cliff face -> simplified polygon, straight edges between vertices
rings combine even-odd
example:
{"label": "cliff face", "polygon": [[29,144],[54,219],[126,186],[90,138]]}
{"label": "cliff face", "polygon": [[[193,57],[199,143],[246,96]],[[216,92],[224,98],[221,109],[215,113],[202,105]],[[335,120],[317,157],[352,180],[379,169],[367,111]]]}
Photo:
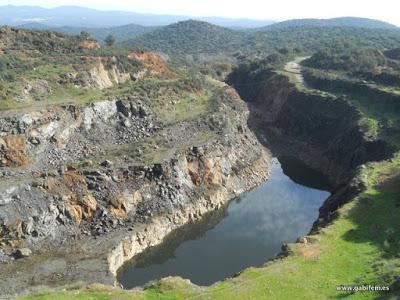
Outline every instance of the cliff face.
{"label": "cliff face", "polygon": [[[9,262],[0,276],[0,295],[11,294],[32,288],[26,282],[42,282],[49,285],[101,283],[112,284],[116,279],[116,271],[124,262],[148,247],[161,242],[165,235],[187,222],[198,220],[206,212],[217,209],[233,198],[266,180],[270,170],[270,157],[247,126],[248,111],[236,93],[230,87],[214,87],[216,95],[209,113],[167,125],[161,122],[154,106],[157,102],[155,90],[151,89],[152,97],[148,101],[134,95],[80,105],[70,105],[32,110],[19,110],[2,113],[0,119],[0,169],[2,180],[0,184],[0,263]],[[34,254],[13,264],[12,257],[20,248],[29,248]],[[202,91],[196,90],[188,101],[194,101]],[[164,98],[167,88],[163,87],[159,92]],[[24,269],[23,275],[15,271],[16,267]]]}
{"label": "cliff face", "polygon": [[236,87],[240,95],[248,102],[251,112],[250,123],[262,138],[267,137],[266,143],[280,154],[292,155],[301,159],[308,165],[323,172],[331,181],[333,186],[337,186],[348,181],[357,167],[365,162],[379,160],[386,158],[391,155],[391,149],[383,141],[370,139],[366,137],[359,125],[361,114],[344,100],[326,95],[297,90],[284,76],[278,75],[272,71],[267,71],[253,79],[250,73],[248,77],[238,79],[231,75],[231,84]]}
{"label": "cliff face", "polygon": [[262,151],[255,153],[241,142],[234,142],[231,146],[216,144],[207,149],[193,149],[178,156],[171,166],[166,168],[164,172],[170,173],[174,179],[168,184],[179,187],[174,196],[181,209],[172,211],[167,214],[161,214],[151,219],[148,223],[124,238],[108,255],[109,271],[115,276],[118,269],[128,260],[148,247],[161,243],[164,237],[172,231],[189,222],[195,222],[200,220],[204,214],[210,211],[219,209],[231,199],[265,181],[269,177],[270,163],[270,156]]}

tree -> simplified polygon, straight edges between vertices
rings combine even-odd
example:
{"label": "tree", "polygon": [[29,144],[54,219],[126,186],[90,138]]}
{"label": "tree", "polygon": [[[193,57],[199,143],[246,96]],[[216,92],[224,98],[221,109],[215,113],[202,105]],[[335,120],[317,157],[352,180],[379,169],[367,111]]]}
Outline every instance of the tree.
{"label": "tree", "polygon": [[116,40],[114,36],[110,34],[106,37],[105,41],[107,43],[105,44],[109,47],[112,47],[115,43]]}
{"label": "tree", "polygon": [[88,39],[90,37],[90,33],[86,31],[81,31],[80,33],[80,37],[83,39]]}

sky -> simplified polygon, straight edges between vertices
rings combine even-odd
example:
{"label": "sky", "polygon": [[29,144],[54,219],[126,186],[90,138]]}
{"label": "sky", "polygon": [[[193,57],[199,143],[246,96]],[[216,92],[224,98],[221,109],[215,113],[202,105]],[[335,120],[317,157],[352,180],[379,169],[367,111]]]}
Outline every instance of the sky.
{"label": "sky", "polygon": [[284,20],[296,18],[327,18],[345,16],[352,16],[379,19],[400,26],[400,0],[332,0],[328,1],[320,0],[212,0],[84,0],[0,0],[0,5],[5,5],[9,4],[18,5],[32,5],[46,7],[53,7],[67,5],[83,6],[103,10],[118,10],[139,12],[144,13],[167,14],[191,16],[217,16],[235,18],[243,18],[277,20]]}

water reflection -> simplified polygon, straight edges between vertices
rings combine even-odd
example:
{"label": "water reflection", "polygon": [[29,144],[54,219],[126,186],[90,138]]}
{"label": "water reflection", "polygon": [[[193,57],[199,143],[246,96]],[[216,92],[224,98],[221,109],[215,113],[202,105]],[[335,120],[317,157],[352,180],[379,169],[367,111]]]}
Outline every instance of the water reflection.
{"label": "water reflection", "polygon": [[[176,275],[189,279],[196,284],[207,285],[231,276],[235,273],[249,266],[260,266],[268,260],[275,257],[280,250],[282,244],[295,241],[298,236],[307,234],[318,215],[318,209],[330,194],[322,189],[328,189],[326,182],[322,176],[306,168],[289,159],[282,159],[285,173],[278,161],[274,161],[272,176],[267,182],[248,193],[240,199],[232,201],[229,206],[209,214],[200,222],[186,226],[168,236],[163,244],[148,250],[138,256],[119,271],[119,281],[127,288],[143,285],[149,281],[167,276]],[[296,181],[291,180],[286,174],[295,174]],[[314,188],[307,187],[296,182],[301,182],[313,186]],[[308,177],[314,177],[311,182]]]}

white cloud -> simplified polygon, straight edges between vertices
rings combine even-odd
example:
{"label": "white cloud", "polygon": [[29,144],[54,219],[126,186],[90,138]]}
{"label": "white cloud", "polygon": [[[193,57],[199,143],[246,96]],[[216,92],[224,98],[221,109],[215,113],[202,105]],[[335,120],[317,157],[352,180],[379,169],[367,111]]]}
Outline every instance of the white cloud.
{"label": "white cloud", "polygon": [[400,1],[396,0],[382,0],[378,1],[366,0],[333,0],[329,1],[315,0],[247,0],[243,1],[227,0],[112,0],[85,0],[87,1],[76,0],[0,0],[1,5],[9,4],[20,5],[35,5],[49,7],[53,7],[63,5],[73,5],[84,6],[106,10],[127,10],[147,13],[170,14],[174,14],[196,16],[220,16],[238,18],[248,18],[281,20],[295,18],[326,18],[342,16],[353,16],[374,18],[390,22],[400,26]]}

